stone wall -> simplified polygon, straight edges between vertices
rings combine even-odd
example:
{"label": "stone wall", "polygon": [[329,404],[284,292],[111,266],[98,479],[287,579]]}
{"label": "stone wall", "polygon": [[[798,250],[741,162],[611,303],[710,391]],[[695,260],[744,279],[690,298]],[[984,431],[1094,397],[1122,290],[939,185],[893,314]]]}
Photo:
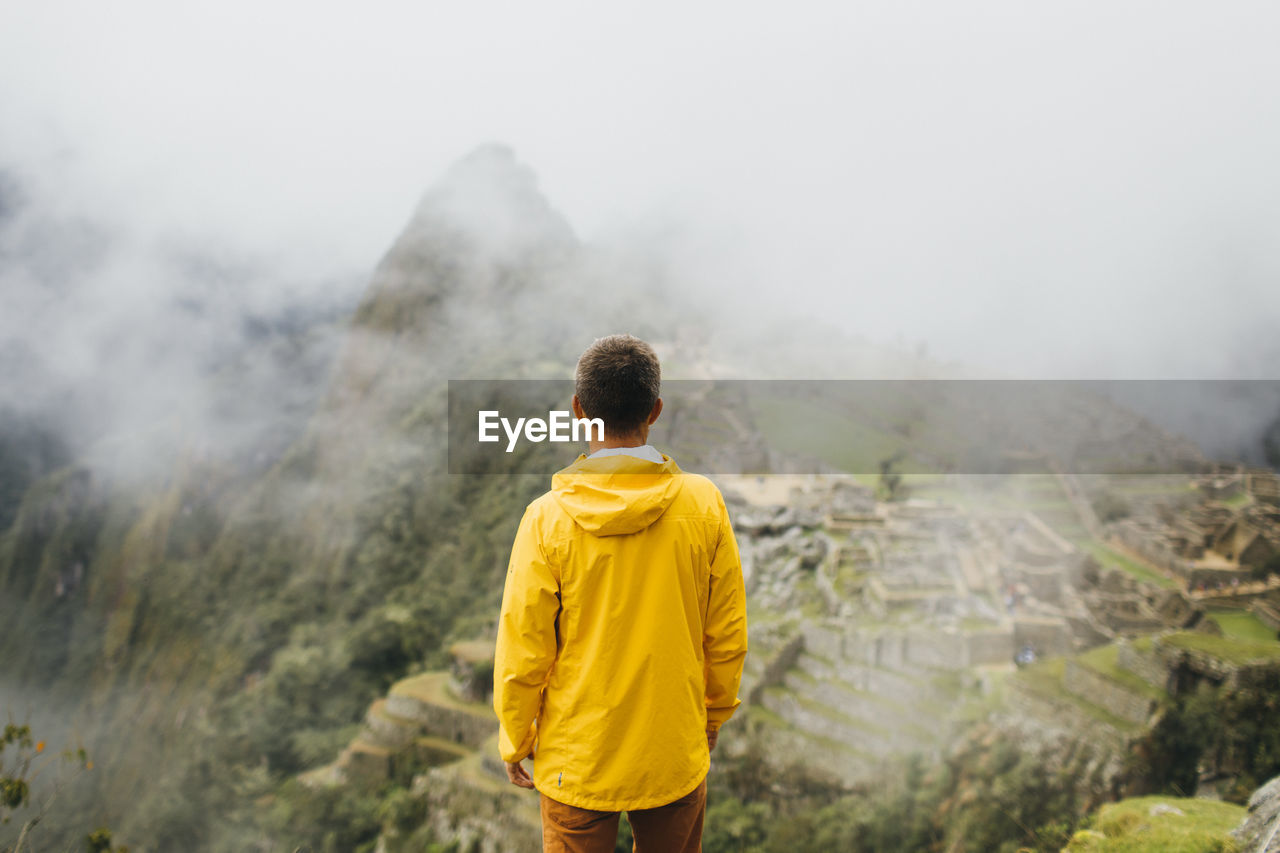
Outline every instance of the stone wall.
{"label": "stone wall", "polygon": [[1261,622],[1276,631],[1280,631],[1280,604],[1273,603],[1269,601],[1258,599],[1249,608]]}
{"label": "stone wall", "polygon": [[415,698],[394,693],[388,695],[385,707],[388,713],[420,723],[423,734],[466,745],[475,748],[496,732],[497,724],[496,718],[488,718],[443,705],[428,704]]}
{"label": "stone wall", "polygon": [[1015,648],[1012,631],[998,629],[962,633],[887,631],[883,633],[863,633],[855,631],[842,631],[833,626],[808,624],[801,628],[806,650],[830,659],[851,661],[870,667],[904,670],[920,667],[951,670],[989,663],[1006,663],[1012,660]]}
{"label": "stone wall", "polygon": [[1056,565],[1048,568],[1041,567],[1023,566],[1018,569],[1018,574],[1021,580],[1026,583],[1033,596],[1039,600],[1055,604],[1060,604],[1062,597],[1062,589],[1066,572],[1062,567]]}
{"label": "stone wall", "polygon": [[1127,642],[1121,641],[1118,645],[1117,665],[1136,675],[1148,684],[1161,689],[1169,689],[1170,672],[1164,663],[1154,654],[1140,651]]}
{"label": "stone wall", "polygon": [[803,696],[854,720],[866,721],[873,726],[895,734],[885,736],[895,746],[916,746],[915,740],[900,734],[904,724],[922,729],[937,728],[937,719],[931,709],[921,704],[918,695],[907,697],[889,695],[885,692],[858,688],[840,681],[809,677],[793,674],[787,678],[785,686],[794,696]]}
{"label": "stone wall", "polygon": [[901,670],[908,668],[908,637],[901,635],[874,635],[869,637],[858,637],[855,645],[860,658],[869,665]]}
{"label": "stone wall", "polygon": [[802,632],[788,641],[766,665],[757,683],[753,686],[749,695],[749,700],[753,705],[761,702],[766,689],[784,685],[786,674],[795,664],[800,655],[805,649],[805,636]]}
{"label": "stone wall", "polygon": [[1015,653],[1015,644],[1012,632],[1006,631],[975,632],[966,637],[967,661],[968,666],[999,663],[1004,664],[1011,661]]}
{"label": "stone wall", "polygon": [[1265,682],[1275,671],[1280,670],[1280,662],[1269,661],[1246,664],[1233,664],[1201,651],[1181,648],[1162,642],[1162,638],[1157,638],[1155,645],[1156,656],[1171,674],[1184,673],[1183,683],[1176,686],[1184,689],[1188,684],[1186,674],[1191,676],[1190,684],[1197,680],[1207,680],[1233,690],[1249,684]]}
{"label": "stone wall", "polygon": [[1088,733],[1090,743],[1116,754],[1123,754],[1128,748],[1128,739],[1124,733],[1110,725],[1102,724],[1092,716],[1088,715],[1073,702],[1065,697],[1053,697],[1032,689],[1025,681],[1015,678],[1010,680],[1008,699],[1010,706],[1022,715],[1036,721],[1038,727],[1073,733]]}
{"label": "stone wall", "polygon": [[1192,562],[1178,555],[1168,540],[1159,537],[1155,532],[1144,529],[1135,522],[1125,520],[1112,527],[1114,535],[1112,544],[1118,543],[1126,547],[1148,561],[1187,579],[1195,568]]}
{"label": "stone wall", "polygon": [[1084,614],[1067,613],[1066,620],[1074,637],[1078,639],[1084,648],[1106,643],[1115,638],[1114,631],[1108,628],[1086,611]]}
{"label": "stone wall", "polygon": [[1138,724],[1145,724],[1155,708],[1155,702],[1148,697],[1140,695],[1094,671],[1072,659],[1067,661],[1063,677],[1063,686],[1067,691],[1092,704],[1102,708],[1116,717]]}
{"label": "stone wall", "polygon": [[[828,614],[834,614],[839,610],[842,600],[836,589],[831,576],[831,568],[833,561],[824,560],[815,567],[814,576],[815,585],[825,602]],[[834,553],[834,546],[829,550]]]}
{"label": "stone wall", "polygon": [[1227,568],[1220,568],[1197,566],[1192,565],[1184,575],[1188,589],[1197,590],[1202,584],[1206,590],[1215,590],[1220,583],[1224,591],[1231,591],[1233,580],[1245,584],[1251,581],[1251,569],[1247,566]]}
{"label": "stone wall", "polygon": [[1032,619],[1025,618],[1014,620],[1012,643],[1015,649],[1020,649],[1029,643],[1040,656],[1056,656],[1069,654],[1072,649],[1072,629],[1064,619]]}
{"label": "stone wall", "polygon": [[965,639],[962,635],[943,635],[919,633],[904,638],[906,662],[912,665],[939,669],[954,670],[967,666],[968,649]]}
{"label": "stone wall", "polygon": [[827,662],[805,653],[798,660],[798,667],[819,682],[829,681],[844,685],[851,689],[865,691],[895,702],[910,704],[932,701],[935,695],[928,682],[902,672],[865,665],[847,660]]}
{"label": "stone wall", "polygon": [[763,706],[802,731],[820,733],[840,743],[847,744],[862,753],[879,758],[886,757],[905,744],[895,744],[894,740],[902,740],[901,735],[891,731],[872,729],[854,719],[844,720],[837,709],[827,709],[799,701],[794,695],[778,692],[762,694],[761,701]]}
{"label": "stone wall", "polygon": [[832,659],[837,659],[845,656],[845,636],[844,632],[825,625],[806,622],[801,629],[801,634],[804,639],[804,648],[811,652]]}

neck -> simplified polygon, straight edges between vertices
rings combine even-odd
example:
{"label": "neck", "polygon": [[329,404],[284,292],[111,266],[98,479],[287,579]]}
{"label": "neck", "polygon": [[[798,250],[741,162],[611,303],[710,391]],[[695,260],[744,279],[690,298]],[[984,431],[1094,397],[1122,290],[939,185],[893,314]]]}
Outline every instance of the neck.
{"label": "neck", "polygon": [[624,436],[612,436],[606,433],[600,441],[588,440],[589,453],[593,453],[599,450],[604,449],[638,447],[643,446],[647,441],[648,430],[647,427],[635,433]]}

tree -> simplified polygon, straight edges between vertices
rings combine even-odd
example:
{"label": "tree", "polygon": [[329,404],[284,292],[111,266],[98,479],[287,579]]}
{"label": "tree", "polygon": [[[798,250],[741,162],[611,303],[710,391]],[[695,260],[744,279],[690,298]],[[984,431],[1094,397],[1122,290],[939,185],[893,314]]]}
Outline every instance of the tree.
{"label": "tree", "polygon": [[[35,741],[28,725],[11,723],[5,726],[0,742],[0,826],[8,826],[19,813],[34,810],[20,825],[16,839],[11,843],[0,840],[0,853],[21,853],[27,849],[31,832],[47,815],[62,788],[61,779],[54,784],[49,795],[39,802],[33,797],[31,783],[50,767],[44,741]],[[101,827],[85,837],[85,842],[89,853],[128,853],[128,848],[112,846],[111,831]],[[63,752],[62,757],[64,764],[78,764],[83,771],[92,770],[93,764],[83,747]]]}

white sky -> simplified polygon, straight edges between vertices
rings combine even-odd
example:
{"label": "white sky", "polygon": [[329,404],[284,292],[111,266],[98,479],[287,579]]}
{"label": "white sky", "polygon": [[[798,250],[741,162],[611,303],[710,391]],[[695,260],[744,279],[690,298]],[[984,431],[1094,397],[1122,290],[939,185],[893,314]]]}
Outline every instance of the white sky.
{"label": "white sky", "polygon": [[370,271],[428,185],[455,159],[482,142],[505,141],[536,171],[550,200],[588,241],[635,230],[674,229],[693,274],[733,302],[747,319],[784,310],[823,317],[879,340],[925,341],[933,354],[1019,375],[1280,377],[1280,6],[1270,3],[1147,2],[612,3],[28,2],[0,11],[0,165],[146,234],[174,231],[280,259],[303,271]]}

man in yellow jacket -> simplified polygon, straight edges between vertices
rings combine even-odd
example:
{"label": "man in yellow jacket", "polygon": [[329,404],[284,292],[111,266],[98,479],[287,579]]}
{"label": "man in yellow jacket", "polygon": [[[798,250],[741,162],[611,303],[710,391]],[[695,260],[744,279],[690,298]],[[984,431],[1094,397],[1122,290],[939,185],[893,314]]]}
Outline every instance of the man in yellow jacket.
{"label": "man in yellow jacket", "polygon": [[[540,791],[544,851],[613,851],[621,811],[627,811],[638,851],[700,851],[708,769],[720,726],[734,713],[747,645],[745,592],[738,549],[722,494],[706,477],[682,472],[673,460],[646,444],[649,427],[661,414],[659,363],[651,346],[626,334],[599,339],[578,360],[573,405],[575,416],[604,420],[604,440],[590,442],[591,452],[553,476],[552,489],[529,505],[520,523],[511,554],[498,630],[493,699],[500,723],[499,746],[512,784]],[[533,757],[532,779],[521,761]]]}

